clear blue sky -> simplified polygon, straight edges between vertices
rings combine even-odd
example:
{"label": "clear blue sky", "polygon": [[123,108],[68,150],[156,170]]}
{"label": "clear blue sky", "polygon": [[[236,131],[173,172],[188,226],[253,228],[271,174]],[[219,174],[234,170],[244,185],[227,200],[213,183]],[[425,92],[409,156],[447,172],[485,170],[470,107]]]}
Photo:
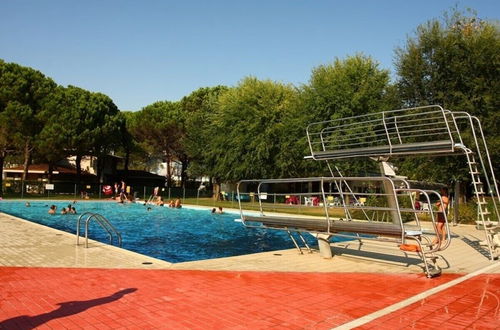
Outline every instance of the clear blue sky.
{"label": "clear blue sky", "polygon": [[200,87],[223,85],[234,86],[247,75],[298,85],[308,82],[312,68],[360,52],[377,60],[382,68],[393,70],[394,47],[401,46],[418,25],[432,18],[438,18],[456,4],[462,9],[472,7],[482,19],[499,19],[500,0],[421,0],[415,1],[393,0],[347,0],[343,1],[301,0],[254,0],[250,1],[226,0],[179,0],[175,1],[131,0],[88,0],[80,1],[0,0],[0,58],[38,69],[61,85],[73,85],[109,95],[121,110],[137,110],[158,100],[176,101]]}

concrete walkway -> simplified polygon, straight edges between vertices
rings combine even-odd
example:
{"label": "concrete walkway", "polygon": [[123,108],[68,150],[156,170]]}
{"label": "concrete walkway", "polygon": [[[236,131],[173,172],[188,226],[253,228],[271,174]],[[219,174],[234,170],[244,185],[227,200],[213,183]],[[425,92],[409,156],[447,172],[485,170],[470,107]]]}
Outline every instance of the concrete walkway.
{"label": "concrete walkway", "polygon": [[[233,257],[173,264],[97,242],[91,241],[88,250],[83,245],[77,246],[73,235],[0,213],[0,329],[271,329],[320,329],[361,327],[366,328],[401,329],[405,328],[496,329],[500,323],[500,262],[490,262],[477,243],[484,238],[473,226],[452,227],[454,236],[450,248],[441,254],[440,263],[444,274],[430,280],[423,275],[419,258],[406,255],[395,247],[388,249],[379,243],[359,245],[353,242],[333,244],[334,259],[322,259],[317,251],[300,255],[295,249]],[[470,278],[463,276],[479,269],[488,270]]]}
{"label": "concrete walkway", "polygon": [[[322,259],[316,249],[311,254],[304,250],[304,254],[299,254],[297,250],[293,249],[198,261],[178,263],[174,264],[94,241],[90,241],[89,248],[85,248],[81,239],[78,247],[74,235],[8,215],[0,213],[0,250],[0,265],[7,266],[52,267],[76,267],[99,268],[214,270],[261,271],[334,272],[417,273],[421,273],[423,265],[419,257],[414,254],[401,251],[393,244],[370,242],[361,246],[356,242],[332,244],[334,259]],[[440,254],[439,264],[444,273],[469,273],[491,263],[477,242],[483,239],[482,232],[469,225],[452,227],[453,235],[451,246]]]}

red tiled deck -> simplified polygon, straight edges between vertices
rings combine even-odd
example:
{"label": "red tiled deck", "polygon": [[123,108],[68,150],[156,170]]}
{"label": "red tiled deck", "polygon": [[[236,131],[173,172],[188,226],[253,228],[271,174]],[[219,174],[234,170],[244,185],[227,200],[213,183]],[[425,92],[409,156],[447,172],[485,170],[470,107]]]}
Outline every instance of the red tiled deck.
{"label": "red tiled deck", "polygon": [[483,275],[467,280],[437,294],[433,295],[407,307],[380,318],[361,327],[363,329],[379,328],[383,327],[397,329],[409,328],[418,329],[428,328],[451,329],[500,329],[500,274],[492,275]]}
{"label": "red tiled deck", "polygon": [[[0,267],[0,329],[29,329],[36,327],[43,329],[104,329],[187,328],[200,329],[243,328],[260,329],[266,328],[281,329],[326,329],[338,326],[458,277],[458,275],[448,274],[429,280],[422,275],[408,274],[306,273],[203,271],[92,269],[58,268],[24,268]],[[472,322],[482,328],[498,324],[498,295],[500,287],[500,275],[479,276],[428,298],[424,301],[366,324],[365,328],[380,326],[387,328],[402,328],[422,325],[423,317],[431,323],[425,323],[427,328],[443,324],[457,328],[470,327]]]}

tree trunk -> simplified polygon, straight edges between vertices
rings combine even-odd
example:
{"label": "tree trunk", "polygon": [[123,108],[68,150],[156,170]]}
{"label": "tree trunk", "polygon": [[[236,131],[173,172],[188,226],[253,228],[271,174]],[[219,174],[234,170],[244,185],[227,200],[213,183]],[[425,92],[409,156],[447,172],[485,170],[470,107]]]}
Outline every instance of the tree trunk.
{"label": "tree trunk", "polygon": [[81,164],[82,156],[78,154],[77,156],[76,154],[75,165],[76,169],[77,183],[79,183],[80,184],[82,180],[81,179]]}
{"label": "tree trunk", "polygon": [[467,188],[468,182],[462,181],[460,181],[460,198],[459,202],[460,204],[464,204],[466,203],[467,195]]}
{"label": "tree trunk", "polygon": [[30,161],[31,161],[31,151],[32,149],[30,145],[30,141],[28,139],[25,144],[24,153],[24,162],[23,166],[24,170],[23,171],[22,180],[23,182],[26,181],[28,173]]}
{"label": "tree trunk", "polygon": [[103,183],[103,157],[104,159],[103,155],[99,155],[97,158],[97,170],[96,172],[98,180],[98,183],[101,184]]}
{"label": "tree trunk", "polygon": [[52,183],[53,171],[53,166],[52,162],[48,162],[48,183]]}
{"label": "tree trunk", "polygon": [[0,155],[0,197],[4,196],[3,195],[3,169],[5,156],[4,152],[1,152]]}
{"label": "tree trunk", "polygon": [[181,160],[181,186],[184,188],[187,180],[187,171],[188,161],[187,157],[183,156]]}
{"label": "tree trunk", "polygon": [[130,159],[130,150],[127,149],[126,152],[125,156],[124,167],[125,175],[128,176],[129,165]]}
{"label": "tree trunk", "polygon": [[165,152],[166,170],[167,170],[166,177],[167,187],[172,187],[172,176],[171,159],[170,154],[167,152]]}

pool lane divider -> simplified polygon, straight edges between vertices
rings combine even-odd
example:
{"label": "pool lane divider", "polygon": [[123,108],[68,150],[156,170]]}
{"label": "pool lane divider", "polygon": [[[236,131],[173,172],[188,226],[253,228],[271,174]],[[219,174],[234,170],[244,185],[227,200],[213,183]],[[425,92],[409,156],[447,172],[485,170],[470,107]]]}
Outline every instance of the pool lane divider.
{"label": "pool lane divider", "polygon": [[410,305],[428,297],[472,278],[492,270],[500,266],[500,262],[497,261],[476,271],[455,279],[431,289],[420,293],[416,295],[394,304],[386,307],[377,311],[354,320],[334,328],[340,330],[356,328],[373,321],[379,318],[394,312]]}

